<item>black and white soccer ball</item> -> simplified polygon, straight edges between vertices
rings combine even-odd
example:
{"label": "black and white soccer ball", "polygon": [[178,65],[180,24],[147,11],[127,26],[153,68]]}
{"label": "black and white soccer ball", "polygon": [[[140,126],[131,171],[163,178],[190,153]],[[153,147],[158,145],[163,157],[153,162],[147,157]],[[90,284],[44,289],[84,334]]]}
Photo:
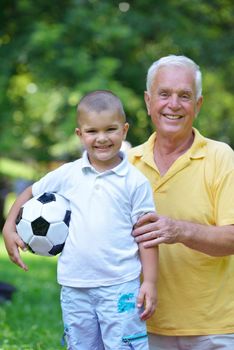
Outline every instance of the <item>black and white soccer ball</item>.
{"label": "black and white soccer ball", "polygon": [[69,230],[69,226],[71,213],[70,208],[69,201],[59,194],[51,192],[46,192],[32,198],[23,205],[16,220],[16,226],[17,232],[30,251],[38,255],[47,256],[54,256],[62,252]]}

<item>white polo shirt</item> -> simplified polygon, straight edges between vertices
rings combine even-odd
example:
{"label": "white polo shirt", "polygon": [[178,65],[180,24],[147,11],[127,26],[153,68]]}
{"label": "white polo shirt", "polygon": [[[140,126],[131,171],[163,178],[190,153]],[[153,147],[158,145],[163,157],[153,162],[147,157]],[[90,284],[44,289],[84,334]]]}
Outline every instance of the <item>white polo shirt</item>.
{"label": "white polo shirt", "polygon": [[155,210],[150,184],[144,175],[127,161],[125,154],[121,152],[122,162],[114,168],[101,173],[97,172],[90,164],[85,151],[81,159],[63,165],[50,173],[34,184],[32,188],[34,196],[47,191],[56,192],[64,196],[70,201],[71,209],[71,219],[68,236],[62,253],[59,258],[58,265],[58,284],[74,287],[93,287],[113,285],[129,281],[139,276],[141,270],[141,266],[138,254],[138,247],[131,234],[133,226],[139,216],[147,212]]}

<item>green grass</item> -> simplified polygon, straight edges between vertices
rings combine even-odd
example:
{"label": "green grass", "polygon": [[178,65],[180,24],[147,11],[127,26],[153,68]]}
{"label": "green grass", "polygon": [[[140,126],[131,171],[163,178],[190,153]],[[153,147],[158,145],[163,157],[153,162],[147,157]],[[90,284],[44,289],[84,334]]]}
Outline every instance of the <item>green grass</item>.
{"label": "green grass", "polygon": [[0,350],[53,350],[66,349],[60,345],[63,328],[59,297],[59,287],[56,280],[56,272],[57,258],[38,257],[30,253],[22,253],[22,256],[29,269],[28,273],[23,271],[10,261],[4,248],[2,237],[0,234],[0,281],[7,283],[13,284],[17,289],[11,302],[3,303],[0,304]]}

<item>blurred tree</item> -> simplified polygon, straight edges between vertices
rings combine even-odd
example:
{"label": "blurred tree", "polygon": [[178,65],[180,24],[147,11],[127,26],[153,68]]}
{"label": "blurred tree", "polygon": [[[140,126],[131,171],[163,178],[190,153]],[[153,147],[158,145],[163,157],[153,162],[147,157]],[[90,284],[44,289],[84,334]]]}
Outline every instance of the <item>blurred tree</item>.
{"label": "blurred tree", "polygon": [[174,53],[187,55],[195,60],[201,66],[204,77],[204,106],[196,122],[200,129],[208,136],[228,141],[234,148],[234,123],[232,114],[234,103],[232,96],[234,85],[234,81],[231,77],[234,69],[234,31],[233,14],[234,6],[232,0],[197,0],[192,2],[188,0],[170,0],[163,2],[156,0],[138,0],[125,2],[102,0],[59,0],[55,2],[24,0],[2,0],[0,16],[0,50],[1,60],[0,93],[1,113],[0,148],[4,155],[17,159],[35,159],[39,161],[48,161],[54,159],[72,159],[80,155],[80,144],[74,135],[76,103],[83,94],[94,89],[110,89],[120,96],[124,104],[131,127],[127,139],[134,145],[144,141],[152,130],[150,119],[146,114],[143,98],[146,72],[150,64],[161,56]]}

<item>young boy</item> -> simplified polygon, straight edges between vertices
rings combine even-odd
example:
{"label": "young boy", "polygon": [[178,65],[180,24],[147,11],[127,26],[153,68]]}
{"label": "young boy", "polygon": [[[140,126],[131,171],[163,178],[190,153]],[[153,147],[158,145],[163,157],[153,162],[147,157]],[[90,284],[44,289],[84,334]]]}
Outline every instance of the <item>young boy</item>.
{"label": "young boy", "polygon": [[[70,201],[72,215],[68,237],[63,251],[58,260],[58,282],[61,286],[61,303],[66,341],[69,350],[121,350],[125,349],[148,350],[148,343],[145,322],[154,312],[156,304],[156,293],[155,286],[157,275],[157,249],[146,249],[141,245],[136,244],[131,234],[133,226],[141,215],[155,210],[150,186],[146,178],[128,162],[125,154],[120,151],[121,145],[126,136],[128,129],[122,104],[118,97],[111,92],[102,90],[92,92],[83,97],[78,105],[76,133],[80,139],[85,149],[82,158],[66,164],[51,172],[27,189],[18,197],[9,214],[3,230],[6,247],[12,260],[22,268],[27,269],[18,252],[18,247],[25,248],[16,232],[15,220],[20,207],[31,197],[46,191],[58,192]],[[142,270],[142,283],[140,287],[139,277]]]}

